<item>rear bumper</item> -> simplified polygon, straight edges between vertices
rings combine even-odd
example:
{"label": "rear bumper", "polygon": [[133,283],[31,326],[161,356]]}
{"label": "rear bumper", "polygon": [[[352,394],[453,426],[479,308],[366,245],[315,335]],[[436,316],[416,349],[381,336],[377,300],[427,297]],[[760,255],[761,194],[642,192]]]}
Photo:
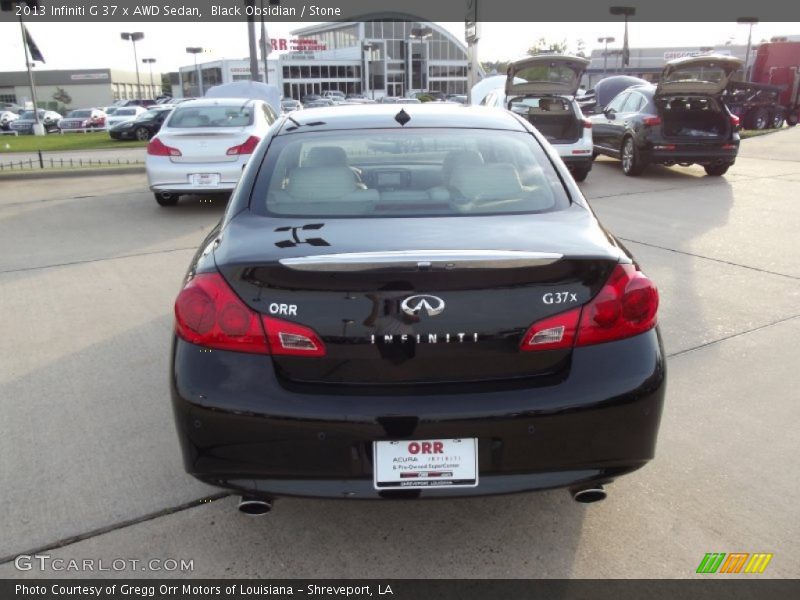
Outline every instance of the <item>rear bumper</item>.
{"label": "rear bumper", "polygon": [[518,492],[608,482],[643,465],[653,458],[665,391],[665,364],[659,336],[655,330],[629,339],[575,350],[567,378],[556,385],[481,393],[391,396],[295,393],[281,387],[269,357],[218,351],[207,352],[178,338],[174,343],[171,382],[173,407],[186,470],[204,482],[250,494],[347,498],[397,497],[398,493],[373,490],[372,442],[376,440],[403,440],[449,438],[478,438],[479,485],[475,488],[416,489],[402,494],[417,497],[469,496]]}
{"label": "rear bumper", "polygon": [[[694,163],[706,165],[715,164],[733,164],[738,154],[739,141],[726,141],[724,144],[735,146],[729,149],[722,148],[722,141],[717,145],[708,145],[707,147],[678,144],[668,141],[649,144],[641,150],[642,156],[648,162],[661,164],[688,163]],[[671,146],[676,146],[675,149],[661,149],[657,146]]]}
{"label": "rear bumper", "polygon": [[[240,157],[236,161],[224,163],[172,163],[168,157],[148,156],[146,162],[146,169],[150,189],[155,192],[186,193],[184,194],[199,193],[229,192],[234,189],[241,175],[243,167],[249,157]],[[192,174],[210,173],[219,175],[219,183],[214,185],[195,185],[191,180]]]}

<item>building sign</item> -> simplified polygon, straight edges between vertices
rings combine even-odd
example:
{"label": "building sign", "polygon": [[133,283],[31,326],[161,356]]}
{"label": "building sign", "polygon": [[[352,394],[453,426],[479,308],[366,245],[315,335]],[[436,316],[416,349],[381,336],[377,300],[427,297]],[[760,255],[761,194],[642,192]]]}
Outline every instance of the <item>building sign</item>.
{"label": "building sign", "polygon": [[108,80],[109,76],[108,73],[84,73],[82,74],[72,74],[70,77],[71,80]]}
{"label": "building sign", "polygon": [[326,45],[323,43],[313,39],[293,38],[295,39],[277,38],[270,39],[273,52],[274,51],[284,50],[297,51],[317,51],[326,50]]}
{"label": "building sign", "polygon": [[712,50],[705,51],[698,50],[694,51],[668,51],[664,52],[664,61],[667,62],[680,58],[692,57],[714,54],[724,55],[728,56],[731,55],[730,51],[724,50]]}

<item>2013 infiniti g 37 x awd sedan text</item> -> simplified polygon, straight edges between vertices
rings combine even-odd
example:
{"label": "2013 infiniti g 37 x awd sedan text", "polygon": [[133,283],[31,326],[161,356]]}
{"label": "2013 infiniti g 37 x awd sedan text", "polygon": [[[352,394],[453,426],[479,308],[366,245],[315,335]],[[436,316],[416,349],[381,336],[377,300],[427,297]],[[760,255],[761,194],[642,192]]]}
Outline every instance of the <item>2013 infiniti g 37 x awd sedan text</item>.
{"label": "2013 infiniti g 37 x awd sedan text", "polygon": [[508,111],[449,105],[361,105],[306,110],[281,117],[255,149],[221,221],[196,254],[175,304],[176,323],[171,370],[172,401],[187,471],[205,482],[240,492],[245,512],[266,512],[273,497],[287,495],[341,498],[376,498],[466,496],[567,487],[583,502],[604,498],[603,485],[653,459],[665,388],[665,362],[656,321],[658,292],[624,247],[600,225],[557,154],[528,122]]}

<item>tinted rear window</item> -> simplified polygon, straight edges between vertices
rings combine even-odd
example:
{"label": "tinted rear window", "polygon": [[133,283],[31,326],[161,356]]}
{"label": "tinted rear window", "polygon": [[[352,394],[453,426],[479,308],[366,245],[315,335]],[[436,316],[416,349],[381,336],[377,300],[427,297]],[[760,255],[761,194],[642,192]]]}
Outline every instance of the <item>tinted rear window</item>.
{"label": "tinted rear window", "polygon": [[409,129],[405,130],[371,130],[281,135],[272,143],[251,198],[251,207],[259,213],[284,216],[335,217],[456,216],[548,212],[563,209],[569,205],[569,198],[551,163],[534,137],[524,132],[458,129]]}
{"label": "tinted rear window", "polygon": [[253,107],[249,105],[212,105],[210,106],[184,106],[176,108],[169,121],[169,127],[174,128],[230,127],[244,127],[253,124]]}
{"label": "tinted rear window", "polygon": [[67,116],[73,118],[86,118],[91,117],[91,110],[75,110],[70,112]]}
{"label": "tinted rear window", "polygon": [[137,110],[136,108],[120,108],[116,110],[114,114],[117,116],[131,116],[136,115],[138,111]]}

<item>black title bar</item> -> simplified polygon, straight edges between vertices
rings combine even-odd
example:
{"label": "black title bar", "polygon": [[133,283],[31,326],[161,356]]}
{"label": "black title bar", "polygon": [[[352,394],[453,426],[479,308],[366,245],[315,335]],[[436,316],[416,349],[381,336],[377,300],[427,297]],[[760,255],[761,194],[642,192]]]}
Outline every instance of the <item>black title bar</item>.
{"label": "black title bar", "polygon": [[[411,17],[415,20],[443,22],[454,22],[474,19],[474,8],[469,10],[467,0],[281,0],[277,4],[267,0],[170,0],[149,2],[133,0],[40,0],[35,2],[16,0],[4,0],[3,7],[10,5],[11,9],[0,12],[0,21],[16,20],[20,16],[31,22],[149,22],[242,21],[247,19],[249,10],[256,18],[264,11],[266,20],[276,22],[360,21],[374,19],[399,19]],[[634,8],[636,13],[629,17],[632,22],[733,22],[741,18],[755,18],[763,22],[800,21],[800,2],[784,0],[640,0],[570,0],[566,2],[550,2],[541,0],[474,0],[477,4],[477,20],[484,22],[588,22],[619,21],[623,18],[609,9],[623,5]]]}
{"label": "black title bar", "polygon": [[0,597],[4,600],[115,600],[149,598],[157,600],[236,600],[306,598],[321,600],[482,600],[493,598],[508,600],[640,600],[645,597],[649,600],[763,600],[796,600],[800,595],[800,580],[744,579],[712,575],[694,580],[370,580],[111,580],[104,579],[40,580],[0,580]]}

